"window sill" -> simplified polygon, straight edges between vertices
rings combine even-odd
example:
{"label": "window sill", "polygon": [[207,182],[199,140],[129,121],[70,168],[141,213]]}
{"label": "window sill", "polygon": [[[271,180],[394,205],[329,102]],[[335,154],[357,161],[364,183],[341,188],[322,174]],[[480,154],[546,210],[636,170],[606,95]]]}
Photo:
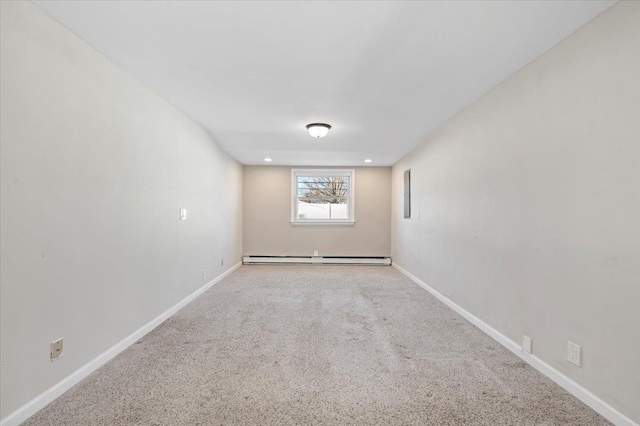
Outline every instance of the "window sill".
{"label": "window sill", "polygon": [[322,226],[351,226],[355,225],[355,221],[345,220],[315,220],[317,221],[310,220],[305,221],[290,221],[291,225],[298,226],[313,226],[317,225]]}

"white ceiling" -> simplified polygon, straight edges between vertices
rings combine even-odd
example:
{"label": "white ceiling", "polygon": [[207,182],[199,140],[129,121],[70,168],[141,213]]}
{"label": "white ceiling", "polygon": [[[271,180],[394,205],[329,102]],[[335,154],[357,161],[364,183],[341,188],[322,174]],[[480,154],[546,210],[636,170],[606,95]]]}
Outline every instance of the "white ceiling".
{"label": "white ceiling", "polygon": [[[614,1],[543,1],[317,2],[99,1],[36,1],[39,5],[147,86],[203,125],[224,150],[244,164],[264,164],[263,157],[274,158],[271,164],[302,165],[362,165],[365,158],[373,159],[372,165],[392,165],[456,113],[610,6]],[[334,126],[328,136],[317,141],[306,133],[305,124],[320,121]]]}

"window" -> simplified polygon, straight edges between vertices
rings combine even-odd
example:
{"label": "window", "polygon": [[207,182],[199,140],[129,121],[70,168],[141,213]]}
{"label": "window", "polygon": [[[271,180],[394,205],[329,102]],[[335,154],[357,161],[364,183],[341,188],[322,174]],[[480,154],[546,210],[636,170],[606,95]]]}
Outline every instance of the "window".
{"label": "window", "polygon": [[292,169],[292,194],[291,223],[295,225],[350,225],[354,224],[354,193],[353,193],[355,174],[354,169]]}

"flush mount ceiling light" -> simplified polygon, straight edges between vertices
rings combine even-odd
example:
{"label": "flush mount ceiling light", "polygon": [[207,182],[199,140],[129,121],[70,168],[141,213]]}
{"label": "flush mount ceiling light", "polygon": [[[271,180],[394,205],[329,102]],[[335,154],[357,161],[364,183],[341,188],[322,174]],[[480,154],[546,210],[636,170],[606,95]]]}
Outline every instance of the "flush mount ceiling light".
{"label": "flush mount ceiling light", "polygon": [[332,127],[328,124],[322,123],[311,123],[306,126],[307,129],[312,137],[319,138],[326,136],[331,128]]}
{"label": "flush mount ceiling light", "polygon": [[272,158],[266,157],[268,158],[264,158],[264,161],[267,162],[272,162]]}
{"label": "flush mount ceiling light", "polygon": [[373,161],[370,159],[365,159],[364,162],[366,163],[370,163]]}

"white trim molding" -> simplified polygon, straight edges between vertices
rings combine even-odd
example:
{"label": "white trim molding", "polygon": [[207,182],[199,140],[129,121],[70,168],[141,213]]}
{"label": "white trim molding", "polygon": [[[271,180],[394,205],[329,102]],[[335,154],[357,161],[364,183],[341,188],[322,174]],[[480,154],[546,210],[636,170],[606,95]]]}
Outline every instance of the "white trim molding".
{"label": "white trim molding", "polygon": [[291,222],[290,221],[291,225],[298,226],[321,225],[326,226],[351,226],[355,225],[355,221],[341,220],[304,220],[306,221],[300,221]]}
{"label": "white trim molding", "polygon": [[417,277],[410,273],[394,262],[392,266],[460,315],[540,372],[580,400],[595,411],[617,426],[640,426],[631,419],[573,380],[539,358],[524,351],[521,346],[457,304]]}
{"label": "white trim molding", "polygon": [[240,267],[243,263],[238,263],[200,288],[154,319],[86,364],[75,371],[61,381],[54,385],[19,408],[0,421],[0,426],[16,426],[25,421],[102,366],[147,334],[196,298]]}
{"label": "white trim molding", "polygon": [[316,264],[335,265],[339,264],[344,265],[374,265],[391,266],[391,258],[387,257],[332,257],[310,256],[253,256],[249,255],[243,257],[243,264]]}

